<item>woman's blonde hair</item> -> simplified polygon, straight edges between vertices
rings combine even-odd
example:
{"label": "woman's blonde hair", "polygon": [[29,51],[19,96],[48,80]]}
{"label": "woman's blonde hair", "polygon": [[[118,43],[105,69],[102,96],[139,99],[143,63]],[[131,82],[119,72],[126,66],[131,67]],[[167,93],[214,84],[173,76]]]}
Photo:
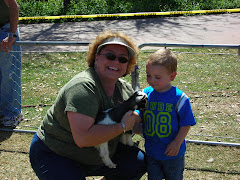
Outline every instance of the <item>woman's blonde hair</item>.
{"label": "woman's blonde hair", "polygon": [[132,39],[124,33],[120,32],[113,32],[109,30],[106,30],[102,32],[104,33],[99,34],[93,42],[89,45],[89,49],[87,53],[87,62],[89,67],[94,67],[95,59],[95,54],[96,56],[98,46],[102,44],[106,39],[113,37],[119,37],[125,40],[131,48],[135,51],[135,55],[134,56],[130,58],[126,72],[126,74],[130,74],[134,69],[137,63],[137,55],[139,51],[138,47],[134,44]]}

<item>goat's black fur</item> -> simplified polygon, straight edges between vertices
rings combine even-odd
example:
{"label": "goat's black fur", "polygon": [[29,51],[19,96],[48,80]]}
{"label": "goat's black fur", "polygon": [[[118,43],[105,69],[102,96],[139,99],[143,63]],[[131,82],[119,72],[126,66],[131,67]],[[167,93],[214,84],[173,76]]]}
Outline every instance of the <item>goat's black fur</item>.
{"label": "goat's black fur", "polygon": [[[122,118],[125,114],[127,112],[130,110],[136,110],[134,109],[143,110],[146,108],[147,100],[147,95],[144,93],[140,91],[136,91],[130,98],[117,106],[113,108],[111,108],[103,112],[100,112],[98,115],[95,123],[98,124],[111,124],[120,123]],[[108,141],[104,143],[97,146],[96,147],[99,151],[102,159],[105,164],[106,165],[111,168],[115,168],[116,166],[111,160],[109,157],[108,145]],[[132,138],[132,134],[127,134],[127,133],[122,135],[122,140],[121,138],[122,143],[127,144],[132,146],[133,144]]]}

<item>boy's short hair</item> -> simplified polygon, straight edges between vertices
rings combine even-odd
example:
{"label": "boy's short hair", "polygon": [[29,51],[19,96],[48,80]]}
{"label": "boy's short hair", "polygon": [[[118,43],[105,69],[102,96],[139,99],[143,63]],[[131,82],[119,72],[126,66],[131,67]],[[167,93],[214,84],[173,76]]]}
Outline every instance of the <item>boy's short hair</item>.
{"label": "boy's short hair", "polygon": [[157,65],[161,65],[167,68],[170,73],[178,71],[177,70],[177,59],[176,55],[170,50],[165,48],[160,50],[159,50],[154,53],[150,55],[146,63],[147,64]]}

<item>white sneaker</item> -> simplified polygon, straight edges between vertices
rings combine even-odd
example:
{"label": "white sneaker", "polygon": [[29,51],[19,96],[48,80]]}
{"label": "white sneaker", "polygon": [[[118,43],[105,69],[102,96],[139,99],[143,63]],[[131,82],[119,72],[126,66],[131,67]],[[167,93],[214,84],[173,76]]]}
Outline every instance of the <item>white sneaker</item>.
{"label": "white sneaker", "polygon": [[2,125],[6,127],[10,127],[14,128],[24,119],[22,114],[21,113],[16,116],[10,117],[2,117],[1,120],[0,119]]}

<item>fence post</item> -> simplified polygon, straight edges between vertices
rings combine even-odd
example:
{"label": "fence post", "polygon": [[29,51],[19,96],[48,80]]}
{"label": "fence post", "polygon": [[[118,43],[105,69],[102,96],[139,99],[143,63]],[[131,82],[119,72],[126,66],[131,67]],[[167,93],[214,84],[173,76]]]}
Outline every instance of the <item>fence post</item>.
{"label": "fence post", "polygon": [[139,78],[139,67],[137,64],[135,67],[135,70],[131,73],[132,87],[135,91],[136,90],[140,89]]}

